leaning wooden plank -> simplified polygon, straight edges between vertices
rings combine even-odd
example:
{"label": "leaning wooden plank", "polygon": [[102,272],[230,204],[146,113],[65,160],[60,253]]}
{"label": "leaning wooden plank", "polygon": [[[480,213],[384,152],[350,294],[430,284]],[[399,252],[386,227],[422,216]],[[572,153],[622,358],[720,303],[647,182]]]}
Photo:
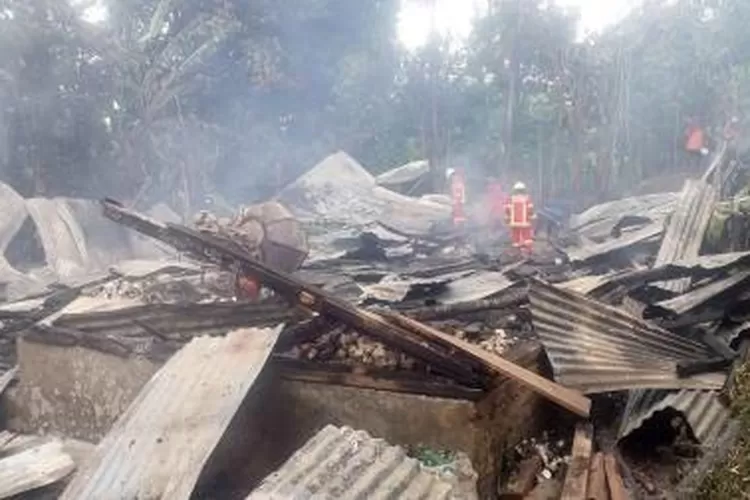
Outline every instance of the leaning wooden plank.
{"label": "leaning wooden plank", "polygon": [[32,490],[52,484],[65,478],[75,469],[75,465],[71,457],[63,451],[63,445],[58,439],[23,451],[0,460],[0,498],[8,498]]}
{"label": "leaning wooden plank", "polygon": [[590,422],[580,422],[576,427],[572,449],[572,454],[571,461],[568,467],[561,497],[561,500],[585,500],[587,490],[589,469],[591,460],[593,429]]}
{"label": "leaning wooden plank", "polygon": [[621,475],[618,469],[617,459],[613,453],[607,453],[604,457],[604,465],[611,500],[628,500],[630,496],[625,486]]}
{"label": "leaning wooden plank", "polygon": [[582,417],[588,417],[590,413],[591,401],[580,392],[562,386],[531,371],[517,365],[480,347],[440,331],[434,328],[402,315],[388,311],[382,311],[383,315],[392,322],[429,340],[437,342],[445,346],[459,351],[470,356],[490,370],[511,378],[525,385],[535,392],[539,394]]}
{"label": "leaning wooden plank", "polygon": [[111,500],[143,498],[178,499],[190,498],[201,471],[266,362],[282,328],[271,329],[243,329],[232,332],[223,338],[202,337],[195,339],[174,355],[160,371],[156,373],[98,446],[82,470],[76,474],[60,498],[70,500]]}
{"label": "leaning wooden plank", "polygon": [[600,452],[593,457],[589,471],[588,484],[586,498],[588,500],[609,500],[609,493],[606,481],[606,477],[604,469],[604,465],[603,454]]}

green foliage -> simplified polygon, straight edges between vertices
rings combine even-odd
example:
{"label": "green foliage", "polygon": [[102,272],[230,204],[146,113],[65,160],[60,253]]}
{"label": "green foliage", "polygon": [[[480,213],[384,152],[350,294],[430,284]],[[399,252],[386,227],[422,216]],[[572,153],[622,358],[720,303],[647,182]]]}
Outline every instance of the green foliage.
{"label": "green foliage", "polygon": [[750,112],[750,2],[739,0],[688,0],[647,2],[619,24],[584,42],[576,41],[576,14],[543,0],[492,0],[464,47],[436,33],[427,45],[414,52],[404,52],[394,37],[400,1],[296,0],[291,1],[123,0],[108,3],[110,18],[102,25],[88,25],[70,3],[62,0],[0,0],[0,131],[0,166],[3,175],[26,194],[120,196],[146,204],[167,197],[180,211],[193,211],[206,194],[219,191],[238,201],[266,195],[333,151],[343,148],[375,172],[415,159],[428,157],[436,168],[459,163],[477,175],[499,175],[506,183],[522,179],[544,197],[570,196],[584,203],[621,193],[646,178],[682,168],[681,142],[687,116],[697,117],[714,137],[728,116]]}
{"label": "green foliage", "polygon": [[731,395],[733,415],[739,422],[740,426],[738,441],[729,453],[725,461],[712,471],[701,487],[699,493],[698,498],[702,500],[733,500],[745,498],[750,490],[750,363],[746,365],[736,372],[734,389]]}

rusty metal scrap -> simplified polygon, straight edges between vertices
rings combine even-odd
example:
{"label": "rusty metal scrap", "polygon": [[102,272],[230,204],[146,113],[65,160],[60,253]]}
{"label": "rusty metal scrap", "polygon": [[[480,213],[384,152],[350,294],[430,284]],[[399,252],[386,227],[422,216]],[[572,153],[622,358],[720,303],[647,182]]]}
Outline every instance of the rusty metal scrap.
{"label": "rusty metal scrap", "polygon": [[704,446],[713,446],[731,420],[730,410],[720,400],[719,391],[684,390],[680,391],[648,390],[637,390],[630,392],[618,432],[618,438],[623,439],[645,424],[647,420],[659,412],[670,408],[681,413],[691,428],[694,437]]}
{"label": "rusty metal scrap", "polygon": [[534,279],[529,292],[533,325],[551,362],[556,381],[568,387],[576,388],[586,393],[595,393],[638,388],[679,388],[719,389],[726,378],[724,373],[709,374],[682,379],[677,372],[677,363],[684,360],[702,360],[715,355],[709,347],[699,342],[684,338],[629,315],[623,311],[569,291],[562,290]]}

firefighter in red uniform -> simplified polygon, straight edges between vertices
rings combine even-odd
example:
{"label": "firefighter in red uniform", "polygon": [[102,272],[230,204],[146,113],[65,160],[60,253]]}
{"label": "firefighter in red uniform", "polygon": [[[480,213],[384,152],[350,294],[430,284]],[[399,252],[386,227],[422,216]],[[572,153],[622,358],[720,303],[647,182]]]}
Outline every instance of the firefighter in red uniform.
{"label": "firefighter in red uniform", "polygon": [[448,169],[447,173],[450,183],[450,191],[452,202],[452,214],[454,227],[460,227],[467,221],[465,209],[466,196],[465,181],[463,173],[461,169]]}
{"label": "firefighter in red uniform", "polygon": [[513,246],[521,249],[525,253],[530,253],[533,245],[533,221],[536,217],[532,203],[525,186],[521,181],[514,185],[511,196],[505,207],[505,213],[506,223],[510,226]]}

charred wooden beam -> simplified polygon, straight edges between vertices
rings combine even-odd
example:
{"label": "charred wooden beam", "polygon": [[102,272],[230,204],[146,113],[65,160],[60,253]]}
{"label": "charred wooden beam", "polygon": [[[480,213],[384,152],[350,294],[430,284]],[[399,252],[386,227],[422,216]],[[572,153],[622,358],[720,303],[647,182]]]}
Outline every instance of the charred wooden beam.
{"label": "charred wooden beam", "polygon": [[472,401],[478,401],[486,394],[483,390],[464,387],[448,382],[441,382],[425,377],[404,376],[395,372],[389,374],[373,372],[357,373],[350,370],[345,371],[327,367],[321,363],[308,363],[275,357],[272,365],[277,368],[281,377],[287,380],[330,385],[336,385],[376,390]]}
{"label": "charred wooden beam", "polygon": [[590,422],[580,422],[576,427],[572,449],[572,457],[566,473],[561,500],[585,500],[587,491],[589,470],[593,446],[593,427]]}
{"label": "charred wooden beam", "polygon": [[537,393],[580,416],[589,417],[591,406],[591,400],[579,392],[562,386],[495,354],[489,352],[477,346],[447,334],[415,320],[393,312],[383,312],[384,316],[393,323],[418,335],[425,340],[437,343],[457,353],[463,353],[471,357],[490,371],[514,379]]}
{"label": "charred wooden beam", "polygon": [[309,285],[253,259],[247,252],[233,242],[198,232],[178,224],[163,224],[126,208],[112,200],[102,200],[103,214],[114,221],[164,242],[201,260],[213,263],[230,272],[240,272],[257,277],[266,286],[271,288],[294,305],[312,313],[318,313],[332,318],[432,366],[436,371],[450,376],[463,385],[473,387],[482,386],[486,381],[483,375],[457,357],[422,341],[415,335],[402,328],[392,325],[376,314],[363,310],[320,289]]}

